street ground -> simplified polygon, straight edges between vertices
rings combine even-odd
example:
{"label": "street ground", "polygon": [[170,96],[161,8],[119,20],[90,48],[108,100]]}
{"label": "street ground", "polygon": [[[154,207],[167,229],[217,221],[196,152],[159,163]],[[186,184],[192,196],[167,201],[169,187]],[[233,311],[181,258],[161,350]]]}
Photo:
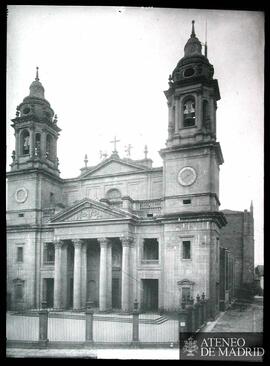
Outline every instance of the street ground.
{"label": "street ground", "polygon": [[[164,349],[158,348],[152,349],[148,348],[126,349],[120,349],[116,348],[110,349],[96,349],[94,347],[87,349],[29,349],[7,348],[6,357],[18,358],[29,358],[33,357],[38,358],[42,357],[49,358],[87,358],[110,359],[179,359],[179,351],[177,347]],[[263,332],[263,307],[262,302],[256,300],[251,303],[237,302],[231,306],[232,307],[222,314],[213,322],[208,322],[207,326],[203,329],[203,332]],[[175,339],[176,331],[177,327],[173,326],[173,334],[167,338],[167,333],[171,333],[171,326],[164,327],[165,323],[174,322],[171,320],[166,320],[157,327],[163,326],[163,331],[153,334],[158,334],[162,334],[162,340]],[[147,331],[143,333],[145,337],[150,336],[152,328],[158,326],[155,324],[145,324]],[[107,320],[107,333],[110,328],[108,326],[111,322]],[[70,319],[71,323],[77,320]],[[145,342],[150,340],[145,338]],[[157,335],[153,336],[157,339]]]}
{"label": "street ground", "polygon": [[219,333],[226,332],[263,332],[263,308],[262,301],[258,301],[258,297],[256,297],[252,303],[242,302],[238,301],[233,304],[230,309],[220,315],[217,321],[209,324],[204,330],[204,332],[215,332]]}

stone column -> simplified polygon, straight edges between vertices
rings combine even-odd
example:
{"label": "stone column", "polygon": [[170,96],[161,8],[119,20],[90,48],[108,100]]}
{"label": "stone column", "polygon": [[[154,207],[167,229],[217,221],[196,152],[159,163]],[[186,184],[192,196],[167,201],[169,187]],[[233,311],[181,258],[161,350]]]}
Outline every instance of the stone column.
{"label": "stone column", "polygon": [[130,245],[132,241],[130,237],[124,237],[126,238],[121,238],[122,244],[122,290],[121,303],[121,307],[123,311],[128,311],[129,309],[129,300],[130,272],[130,260],[129,262],[130,254]]}
{"label": "stone column", "polygon": [[29,153],[31,157],[34,155],[34,132],[32,128],[30,130],[30,140]]}
{"label": "stone column", "polygon": [[66,309],[68,305],[68,301],[67,292],[68,292],[67,287],[68,289],[67,274],[68,269],[67,266],[67,247],[65,244],[62,248],[61,255],[61,288],[62,294],[61,299],[62,303],[62,308]]}
{"label": "stone column", "polygon": [[81,304],[83,308],[86,307],[86,303],[87,299],[86,300],[87,292],[87,244],[84,244],[82,248],[82,259],[81,278],[81,296],[82,302]]}
{"label": "stone column", "polygon": [[105,311],[107,307],[107,255],[107,245],[108,241],[107,238],[100,238],[102,239],[98,239],[98,240],[100,244],[100,264],[99,285],[99,310],[101,311]]}
{"label": "stone column", "polygon": [[176,97],[175,98],[175,133],[178,133],[179,131],[180,121],[180,117],[179,119],[180,115],[179,111],[180,101],[178,96]]}
{"label": "stone column", "polygon": [[112,245],[111,241],[109,241],[107,247],[107,309],[111,309],[112,307]]}
{"label": "stone column", "polygon": [[81,308],[81,260],[82,262],[81,257],[82,241],[78,239],[74,239],[76,240],[72,240],[74,247],[74,272],[73,293],[73,307],[76,311],[77,310]]}
{"label": "stone column", "polygon": [[54,240],[55,250],[55,255],[54,274],[54,308],[56,309],[60,309],[61,307],[61,286],[62,288],[61,279],[61,258],[63,241],[59,240],[55,241]]}
{"label": "stone column", "polygon": [[202,97],[201,93],[197,93],[195,97],[195,112],[196,124],[199,130],[200,129],[202,128],[202,122],[203,118],[202,113]]}
{"label": "stone column", "polygon": [[22,155],[21,154],[22,149],[21,144],[21,134],[17,131],[19,130],[15,129],[15,154],[16,152],[15,160],[18,160],[18,156]]}

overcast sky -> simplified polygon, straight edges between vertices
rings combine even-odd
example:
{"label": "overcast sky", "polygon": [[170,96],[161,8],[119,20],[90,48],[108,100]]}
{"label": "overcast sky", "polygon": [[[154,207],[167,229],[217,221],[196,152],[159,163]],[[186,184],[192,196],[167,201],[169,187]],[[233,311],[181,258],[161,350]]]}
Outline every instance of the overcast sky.
{"label": "overcast sky", "polygon": [[221,145],[225,162],[220,168],[220,193],[221,209],[248,210],[252,199],[254,204],[255,238],[255,264],[263,263],[263,213],[264,87],[264,13],[240,11],[146,8],[39,6],[8,6],[7,65],[7,162],[11,164],[11,153],[15,146],[13,130],[10,126],[10,119],[15,117],[16,107],[29,93],[29,87],[35,76],[35,67],[39,66],[39,77],[45,89],[45,96],[58,116],[58,125],[62,130],[58,143],[61,177],[65,178],[78,176],[83,165],[84,155],[88,153],[89,165],[95,165],[100,162],[100,150],[111,153],[113,146],[110,142],[115,135],[119,140],[118,149],[120,157],[126,157],[125,145],[132,144],[131,158],[138,159],[143,158],[144,144],[148,145],[149,155],[154,161],[154,167],[163,165],[158,151],[166,145],[168,117],[167,104],[163,91],[168,88],[168,77],[183,54],[184,47],[191,33],[191,21],[195,19],[195,32],[201,42],[205,42],[205,24],[207,20],[208,59],[215,69],[214,77],[218,79],[221,96],[217,111],[217,138]]}

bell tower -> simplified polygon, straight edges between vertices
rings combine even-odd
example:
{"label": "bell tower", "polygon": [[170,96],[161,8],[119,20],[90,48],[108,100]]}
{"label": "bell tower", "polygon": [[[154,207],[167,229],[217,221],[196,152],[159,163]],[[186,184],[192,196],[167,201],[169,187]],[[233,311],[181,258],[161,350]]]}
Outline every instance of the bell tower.
{"label": "bell tower", "polygon": [[169,113],[168,124],[168,138],[166,144],[166,148],[161,150],[160,154],[164,162],[164,213],[175,213],[189,211],[217,211],[219,206],[219,165],[223,163],[223,158],[220,146],[216,139],[216,116],[217,102],[220,98],[218,81],[213,78],[214,70],[207,57],[207,48],[205,44],[205,54],[202,53],[202,45],[195,33],[194,21],[192,21],[192,32],[184,48],[184,54],[169,77],[169,89],[164,92],[167,99]]}
{"label": "bell tower", "polygon": [[15,149],[12,154],[12,162],[10,165],[11,169],[7,174],[8,182],[7,219],[8,225],[14,225],[18,228],[24,225],[36,225],[41,223],[42,219],[42,209],[55,208],[55,204],[62,201],[61,193],[62,181],[58,167],[57,144],[60,129],[57,125],[57,117],[54,112],[49,103],[44,96],[44,88],[39,79],[38,69],[37,67],[35,80],[30,84],[30,92],[17,107],[16,116],[12,121],[12,126],[15,131]]}
{"label": "bell tower", "polygon": [[[216,116],[217,102],[220,98],[219,88],[217,80],[213,78],[214,70],[207,57],[207,52],[202,53],[202,44],[196,36],[193,20],[191,34],[184,48],[184,55],[178,63],[169,78],[169,89],[164,92],[166,97],[169,111],[168,126],[168,136],[165,148],[159,151],[163,161],[163,202],[164,238],[166,249],[165,278],[166,288],[170,289],[171,293],[183,295],[183,282],[188,289],[188,296],[194,297],[200,292],[204,291],[205,295],[209,300],[210,314],[214,319],[219,310],[219,244],[220,230],[226,223],[226,218],[219,210],[219,166],[224,162],[220,146],[216,139]],[[166,274],[171,272],[173,267],[173,278]],[[175,305],[179,295],[175,295]]]}
{"label": "bell tower", "polygon": [[57,152],[57,140],[59,135],[60,129],[57,125],[57,117],[54,112],[49,103],[44,96],[44,88],[39,79],[38,68],[37,66],[35,79],[30,86],[30,92],[17,107],[16,116],[12,121],[12,126],[15,131],[15,149],[12,154],[11,172],[35,168],[44,170],[54,175],[59,176]]}

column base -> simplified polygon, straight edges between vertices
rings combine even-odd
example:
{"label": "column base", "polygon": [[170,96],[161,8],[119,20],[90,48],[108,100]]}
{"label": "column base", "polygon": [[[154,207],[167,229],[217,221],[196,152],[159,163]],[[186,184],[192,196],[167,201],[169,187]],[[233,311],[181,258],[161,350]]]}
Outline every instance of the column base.
{"label": "column base", "polygon": [[86,348],[90,346],[93,346],[94,345],[94,341],[92,340],[86,340],[84,343],[84,347],[86,347]]}
{"label": "column base", "polygon": [[122,308],[119,312],[120,314],[131,315],[132,315],[133,312],[130,310],[122,310]]}
{"label": "column base", "polygon": [[48,339],[44,340],[39,340],[38,343],[39,348],[47,348],[49,341]]}
{"label": "column base", "polygon": [[53,308],[52,312],[53,311],[60,312],[66,310],[63,308]]}
{"label": "column base", "polygon": [[141,342],[139,341],[133,341],[130,343],[130,347],[133,348],[141,348],[142,346]]}
{"label": "column base", "polygon": [[85,310],[85,308],[78,308],[76,309],[72,309],[72,312],[84,312]]}

